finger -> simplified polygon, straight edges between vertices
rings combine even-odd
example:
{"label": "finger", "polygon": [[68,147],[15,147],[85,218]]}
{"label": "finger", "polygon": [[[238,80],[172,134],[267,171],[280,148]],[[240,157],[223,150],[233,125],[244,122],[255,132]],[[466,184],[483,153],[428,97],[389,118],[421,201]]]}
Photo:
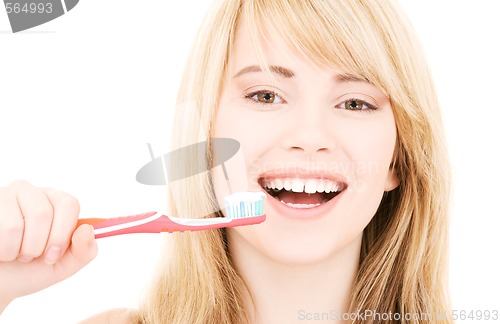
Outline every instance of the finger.
{"label": "finger", "polygon": [[96,257],[98,251],[94,233],[93,227],[89,225],[82,225],[77,228],[73,234],[70,247],[58,262],[54,266],[57,276],[61,278],[66,278],[74,274]]}
{"label": "finger", "polygon": [[17,201],[15,194],[4,188],[0,188],[0,261],[13,261],[18,257],[21,246],[24,229],[24,221],[20,210]]}
{"label": "finger", "polygon": [[61,256],[65,253],[69,246],[71,238],[75,229],[80,211],[80,207],[77,199],[70,195],[54,189],[44,189],[44,192],[53,207],[54,213],[50,234],[44,254],[44,259],[47,264],[53,264],[57,262]]}
{"label": "finger", "polygon": [[15,185],[17,192],[17,200],[24,219],[24,233],[20,253],[20,260],[29,260],[37,257],[43,254],[49,235],[53,217],[53,209],[51,204],[42,190],[26,183],[20,183]]}

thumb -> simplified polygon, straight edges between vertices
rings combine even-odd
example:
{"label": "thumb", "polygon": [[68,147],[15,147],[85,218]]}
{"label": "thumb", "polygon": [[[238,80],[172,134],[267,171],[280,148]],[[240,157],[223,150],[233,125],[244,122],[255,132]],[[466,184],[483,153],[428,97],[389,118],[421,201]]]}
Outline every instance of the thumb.
{"label": "thumb", "polygon": [[76,273],[96,257],[98,250],[93,227],[90,225],[80,225],[74,232],[72,238],[70,247],[58,262],[54,265],[54,269],[60,279],[64,279]]}

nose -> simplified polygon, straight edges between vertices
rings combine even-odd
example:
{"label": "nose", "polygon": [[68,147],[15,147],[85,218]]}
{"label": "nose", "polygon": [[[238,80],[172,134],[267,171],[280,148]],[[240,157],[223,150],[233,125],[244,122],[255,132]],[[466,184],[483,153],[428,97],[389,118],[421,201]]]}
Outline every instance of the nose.
{"label": "nose", "polygon": [[296,109],[293,117],[293,121],[287,128],[287,133],[282,142],[283,148],[289,151],[303,152],[309,156],[313,155],[318,152],[331,152],[335,150],[337,143],[335,137],[334,127],[331,123],[331,119],[327,118],[327,109],[321,109],[317,107],[308,107],[311,109]]}

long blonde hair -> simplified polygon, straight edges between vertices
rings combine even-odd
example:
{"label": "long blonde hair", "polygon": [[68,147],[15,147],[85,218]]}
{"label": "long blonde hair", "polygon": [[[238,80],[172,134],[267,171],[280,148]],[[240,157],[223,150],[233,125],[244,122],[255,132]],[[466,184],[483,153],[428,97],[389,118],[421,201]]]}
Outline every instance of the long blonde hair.
{"label": "long blonde hair", "polygon": [[[364,231],[358,274],[352,291],[350,312],[361,313],[370,310],[381,314],[398,313],[401,317],[383,322],[404,323],[430,323],[436,314],[449,310],[447,280],[448,234],[449,170],[440,113],[434,87],[422,52],[405,17],[390,0],[225,0],[216,2],[204,21],[186,68],[179,95],[173,133],[173,147],[180,147],[202,140],[207,141],[207,155],[191,159],[205,159],[207,167],[211,166],[210,138],[212,123],[222,91],[237,27],[241,17],[245,16],[257,48],[264,36],[263,26],[273,26],[291,49],[317,66],[340,67],[346,72],[361,76],[384,91],[390,99],[397,128],[397,142],[392,165],[401,179],[398,188],[385,194],[373,219]],[[149,297],[140,312],[141,323],[248,323],[242,296],[247,288],[231,262],[224,229],[198,232],[170,234],[164,263],[160,267]],[[210,173],[206,172],[171,184],[169,189],[170,215],[206,215],[218,208],[214,195]],[[363,320],[357,319],[352,323],[381,322],[374,317]],[[179,161],[178,167],[190,168],[189,161]],[[208,216],[221,216],[216,212]]]}

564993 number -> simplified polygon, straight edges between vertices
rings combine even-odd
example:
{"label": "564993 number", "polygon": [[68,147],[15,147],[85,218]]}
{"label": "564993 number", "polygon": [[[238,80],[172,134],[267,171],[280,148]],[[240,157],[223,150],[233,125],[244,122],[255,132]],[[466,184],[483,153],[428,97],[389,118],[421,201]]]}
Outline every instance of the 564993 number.
{"label": "564993 number", "polygon": [[33,14],[37,13],[41,14],[44,13],[48,14],[52,13],[53,9],[52,7],[52,3],[48,2],[49,3],[24,3],[24,5],[15,2],[11,3],[12,2],[6,2],[5,5],[7,13],[8,14],[15,13],[13,14],[24,13],[29,13]]}
{"label": "564993 number", "polygon": [[471,321],[475,320],[480,321],[486,321],[493,320],[495,321],[499,319],[499,311],[497,310],[472,310],[468,311],[464,310],[453,310],[452,313],[452,319],[455,320],[462,320],[462,321],[466,320]]}

